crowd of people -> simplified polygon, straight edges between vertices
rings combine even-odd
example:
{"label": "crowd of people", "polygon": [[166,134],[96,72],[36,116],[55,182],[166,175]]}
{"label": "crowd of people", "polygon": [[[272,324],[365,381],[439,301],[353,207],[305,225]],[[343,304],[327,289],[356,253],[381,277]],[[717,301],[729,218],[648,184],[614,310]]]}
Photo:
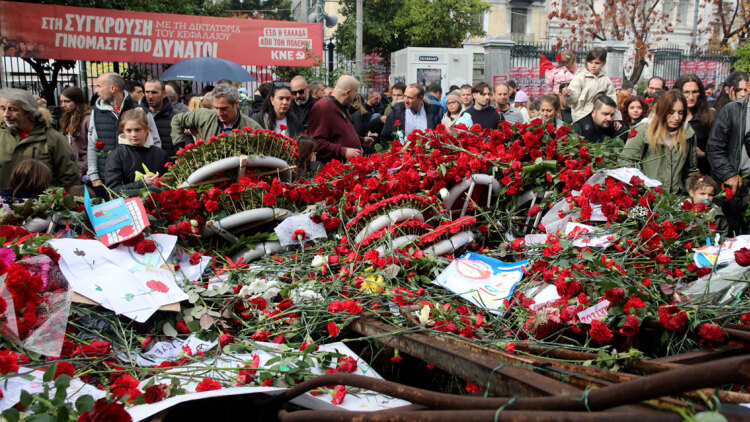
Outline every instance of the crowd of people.
{"label": "crowd of people", "polygon": [[[719,193],[721,183],[730,193],[723,206],[730,233],[746,233],[747,227],[742,216],[750,198],[747,188],[750,176],[750,109],[746,95],[748,75],[742,72],[730,73],[719,90],[692,74],[681,75],[670,89],[658,75],[649,80],[645,93],[636,93],[628,80],[617,90],[604,70],[608,52],[602,48],[592,48],[579,70],[576,53],[568,50],[559,56],[557,66],[547,72],[545,79],[550,92],[538,98],[531,98],[511,81],[491,85],[485,82],[453,86],[444,96],[440,85],[394,83],[386,93],[370,88],[361,94],[358,79],[347,75],[340,77],[332,88],[297,75],[288,82],[268,82],[257,86],[250,109],[240,109],[240,92],[230,80],[222,80],[183,100],[180,84],[153,79],[142,83],[126,81],[116,73],[101,74],[94,85],[96,100],[90,105],[81,89],[71,85],[60,93],[61,116],[54,120],[30,93],[16,89],[0,89],[0,111],[4,117],[0,130],[0,194],[7,203],[35,196],[50,184],[81,192],[85,185],[97,196],[105,197],[153,185],[164,172],[165,164],[188,143],[246,127],[267,129],[296,139],[301,151],[297,174],[298,178],[331,160],[344,160],[374,152],[376,144],[386,150],[395,139],[402,139],[412,131],[477,124],[483,128],[499,128],[503,121],[511,124],[538,121],[560,127],[566,123],[591,144],[618,137],[625,143],[619,158],[624,165],[636,166],[648,176],[662,182],[664,191],[681,194],[698,201]],[[34,186],[18,182],[34,177]]]}

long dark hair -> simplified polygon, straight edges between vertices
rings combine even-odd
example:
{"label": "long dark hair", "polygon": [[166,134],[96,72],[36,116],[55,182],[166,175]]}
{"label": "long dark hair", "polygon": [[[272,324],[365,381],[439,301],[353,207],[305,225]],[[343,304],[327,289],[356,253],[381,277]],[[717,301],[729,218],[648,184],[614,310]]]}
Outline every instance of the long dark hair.
{"label": "long dark hair", "polygon": [[82,89],[72,86],[64,89],[61,94],[76,104],[76,108],[71,112],[65,111],[61,115],[59,124],[61,133],[65,135],[69,135],[73,136],[77,135],[81,128],[81,123],[83,118],[90,109],[85,98]]}
{"label": "long dark hair", "polygon": [[714,103],[714,108],[717,114],[727,103],[733,101],[727,91],[727,87],[731,91],[736,91],[739,87],[740,81],[749,81],[750,79],[747,73],[740,71],[734,71],[725,80],[719,95]]}
{"label": "long dark hair", "polygon": [[[283,90],[287,90],[291,93],[291,89],[289,85],[285,83],[275,83],[272,85],[272,89],[269,94],[265,99],[262,106],[261,112],[261,116],[268,116],[269,126],[265,129],[273,131],[275,127],[276,123],[276,114],[271,99],[275,97],[275,94],[279,91]],[[289,115],[289,110],[286,114]]]}
{"label": "long dark hair", "polygon": [[672,88],[681,91],[682,91],[684,84],[689,82],[693,82],[697,84],[699,91],[699,97],[695,106],[689,111],[694,116],[698,116],[702,129],[707,132],[710,132],[714,119],[714,114],[708,103],[704,85],[699,77],[694,74],[684,74],[679,77]]}
{"label": "long dark hair", "polygon": [[649,115],[649,105],[642,96],[631,96],[625,100],[620,110],[623,119],[623,123],[629,126],[639,122],[634,122],[629,115],[628,112],[629,105],[635,102],[641,103],[642,109],[642,114],[640,120],[641,120]]}

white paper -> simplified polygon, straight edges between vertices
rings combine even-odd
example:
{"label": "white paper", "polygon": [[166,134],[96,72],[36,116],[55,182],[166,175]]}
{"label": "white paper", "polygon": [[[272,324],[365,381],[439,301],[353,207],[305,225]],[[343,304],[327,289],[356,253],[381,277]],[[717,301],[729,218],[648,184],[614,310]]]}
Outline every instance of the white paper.
{"label": "white paper", "polygon": [[648,177],[636,168],[619,168],[617,169],[611,169],[601,170],[607,175],[623,182],[629,184],[633,176],[640,178],[646,186],[651,188],[660,186],[663,184],[659,181]]}
{"label": "white paper", "polygon": [[591,322],[595,320],[599,320],[607,316],[610,303],[606,299],[595,305],[585,309],[577,314],[580,321],[585,324],[591,324]]}
{"label": "white paper", "polygon": [[561,298],[557,292],[557,287],[553,284],[545,284],[544,287],[539,286],[526,292],[526,296],[532,298],[535,302],[530,308],[531,310],[535,310],[540,308],[547,304],[555,301]]}
{"label": "white paper", "polygon": [[278,237],[281,246],[284,246],[301,243],[298,240],[293,238],[293,235],[296,230],[305,230],[307,237],[302,243],[306,242],[308,239],[323,238],[328,237],[324,225],[321,223],[316,223],[312,221],[309,214],[297,214],[286,219],[276,226],[274,230]]}
{"label": "white paper", "polygon": [[611,234],[603,234],[597,235],[593,233],[602,233],[599,228],[579,223],[572,222],[568,222],[565,228],[565,234],[568,235],[574,234],[575,238],[573,242],[573,246],[578,247],[586,247],[605,248],[611,245],[614,241],[609,239],[615,237]]}
{"label": "white paper", "polygon": [[[123,245],[113,252],[96,240],[66,239],[54,239],[47,242],[62,255],[59,263],[61,271],[71,286],[72,290],[96,302],[118,314],[123,314],[140,322],[144,321],[163,305],[186,300],[188,297],[175,282],[175,275],[171,272],[161,268],[165,260],[157,251],[141,256],[135,256]],[[170,252],[174,247],[174,236],[158,236],[162,250]]]}
{"label": "white paper", "polygon": [[[0,389],[3,393],[3,396],[0,400],[0,412],[1,412],[15,405],[20,399],[21,391],[24,390],[31,394],[36,394],[43,391],[43,378],[44,372],[23,367],[19,367],[18,374],[28,374],[34,377],[32,380],[27,380],[19,376],[12,376],[0,382]],[[67,391],[67,403],[74,403],[77,398],[84,395],[91,395],[96,400],[106,396],[106,392],[84,383],[76,378],[72,378]]]}

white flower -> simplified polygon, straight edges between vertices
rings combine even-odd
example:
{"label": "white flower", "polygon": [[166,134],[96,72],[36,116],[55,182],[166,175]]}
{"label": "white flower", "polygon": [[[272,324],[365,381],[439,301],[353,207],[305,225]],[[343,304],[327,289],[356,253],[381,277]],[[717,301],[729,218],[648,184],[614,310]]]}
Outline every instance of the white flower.
{"label": "white flower", "polygon": [[430,321],[430,307],[429,305],[425,305],[420,311],[418,317],[419,321],[421,325],[427,325]]}
{"label": "white flower", "polygon": [[315,255],[311,263],[312,267],[321,267],[325,265],[327,260],[324,256],[320,255]]}
{"label": "white flower", "polygon": [[445,201],[446,200],[450,197],[450,193],[447,188],[441,188],[439,192],[440,197]]}

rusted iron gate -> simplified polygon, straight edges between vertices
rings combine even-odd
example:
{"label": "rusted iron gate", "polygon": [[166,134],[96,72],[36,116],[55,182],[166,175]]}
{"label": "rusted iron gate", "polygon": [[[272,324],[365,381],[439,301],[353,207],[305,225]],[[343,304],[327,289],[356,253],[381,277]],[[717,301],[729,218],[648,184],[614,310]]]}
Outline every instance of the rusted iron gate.
{"label": "rusted iron gate", "polygon": [[[502,420],[598,421],[621,420],[659,421],[682,420],[681,415],[671,410],[678,410],[689,406],[696,411],[708,410],[703,399],[714,394],[717,388],[731,384],[746,385],[750,382],[750,354],[742,346],[730,346],[660,359],[637,361],[631,369],[638,374],[617,372],[574,364],[566,361],[594,359],[597,355],[560,349],[546,348],[529,343],[517,343],[517,350],[527,352],[523,354],[511,354],[494,347],[480,345],[452,336],[425,334],[417,328],[412,332],[385,324],[368,315],[363,315],[350,326],[354,331],[400,350],[460,378],[487,388],[488,397],[460,396],[433,392],[390,382],[348,374],[329,374],[302,383],[272,401],[284,401],[317,387],[342,384],[376,391],[413,402],[412,406],[373,413],[340,411],[330,412],[314,411],[278,412],[281,421],[315,421],[358,420],[362,421],[441,420],[483,421]],[[749,403],[750,394],[718,390],[718,396],[723,404]],[[748,420],[750,414],[734,408],[721,410],[728,420]],[[727,333],[739,340],[749,333],[741,327],[731,327]]]}

